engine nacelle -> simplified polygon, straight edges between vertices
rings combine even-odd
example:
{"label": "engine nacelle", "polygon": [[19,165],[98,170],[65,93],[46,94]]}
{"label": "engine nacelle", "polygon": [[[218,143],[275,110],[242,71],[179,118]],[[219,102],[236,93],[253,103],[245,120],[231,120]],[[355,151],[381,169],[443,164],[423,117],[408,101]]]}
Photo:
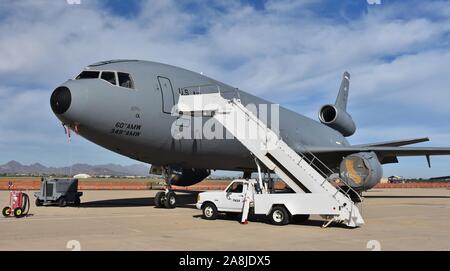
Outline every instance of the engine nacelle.
{"label": "engine nacelle", "polygon": [[180,169],[172,167],[171,184],[179,186],[190,186],[198,183],[202,181],[211,174],[210,170],[206,169],[179,168]]}
{"label": "engine nacelle", "polygon": [[381,164],[378,159],[375,153],[371,152],[362,152],[349,155],[343,159],[340,165],[340,178],[346,182],[350,186],[358,192],[363,191],[370,189],[376,185],[381,180],[382,176],[382,169]]}
{"label": "engine nacelle", "polygon": [[319,112],[319,118],[322,123],[340,132],[344,137],[350,136],[354,134],[356,130],[356,126],[351,117],[346,111],[338,109],[336,106],[328,104],[322,107]]}

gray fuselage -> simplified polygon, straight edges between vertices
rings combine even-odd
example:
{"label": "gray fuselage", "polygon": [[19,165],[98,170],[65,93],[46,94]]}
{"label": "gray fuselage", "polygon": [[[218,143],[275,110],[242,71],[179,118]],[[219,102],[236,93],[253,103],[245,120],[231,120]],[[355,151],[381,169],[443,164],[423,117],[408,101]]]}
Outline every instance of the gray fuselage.
{"label": "gray fuselage", "polygon": [[[197,73],[169,65],[145,61],[111,61],[104,64],[95,64],[88,67],[89,71],[112,71],[130,73],[134,84],[134,89],[117,86],[101,79],[90,79],[70,80],[61,85],[70,90],[70,105],[65,112],[56,115],[63,123],[72,127],[77,126],[78,133],[85,138],[103,147],[136,160],[157,165],[176,165],[185,168],[194,168],[236,170],[255,169],[255,164],[248,150],[236,140],[220,139],[174,139],[171,134],[171,127],[178,117],[170,114],[170,108],[178,102],[180,92],[188,91],[190,86],[207,85],[218,86],[225,95],[238,96],[244,105],[252,104],[259,105],[272,103]],[[280,106],[279,111],[279,124],[280,134],[284,141],[294,149],[299,150],[299,146],[344,147],[349,145],[346,139],[337,131],[309,118]],[[335,167],[341,160],[332,162],[330,167]]]}

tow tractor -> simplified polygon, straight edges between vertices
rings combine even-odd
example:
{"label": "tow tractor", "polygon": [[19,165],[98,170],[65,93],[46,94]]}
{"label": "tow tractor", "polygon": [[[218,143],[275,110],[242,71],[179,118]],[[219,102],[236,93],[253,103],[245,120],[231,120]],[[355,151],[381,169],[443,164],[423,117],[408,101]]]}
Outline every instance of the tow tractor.
{"label": "tow tractor", "polygon": [[23,217],[27,215],[30,209],[30,201],[29,196],[25,193],[21,191],[14,190],[14,187],[10,181],[9,188],[9,196],[10,194],[9,206],[4,207],[2,211],[3,216],[5,217],[9,217],[13,216],[17,218]]}
{"label": "tow tractor", "polygon": [[35,195],[36,198],[35,203],[37,207],[44,206],[48,206],[53,204],[57,204],[61,207],[65,207],[69,204],[73,204],[75,206],[79,206],[81,203],[80,197],[84,194],[82,192],[78,192],[78,179],[42,179],[41,183],[41,187],[40,191],[36,192]]}

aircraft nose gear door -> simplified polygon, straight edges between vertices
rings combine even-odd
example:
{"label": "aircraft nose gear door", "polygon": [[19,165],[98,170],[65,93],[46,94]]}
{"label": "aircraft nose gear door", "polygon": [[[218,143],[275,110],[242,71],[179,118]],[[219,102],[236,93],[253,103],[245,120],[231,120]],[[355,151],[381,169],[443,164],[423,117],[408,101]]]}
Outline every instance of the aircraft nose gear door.
{"label": "aircraft nose gear door", "polygon": [[161,91],[162,101],[162,109],[163,113],[165,113],[170,114],[174,105],[175,105],[175,99],[173,91],[173,87],[170,80],[166,77],[158,76],[157,79],[158,77],[159,90]]}

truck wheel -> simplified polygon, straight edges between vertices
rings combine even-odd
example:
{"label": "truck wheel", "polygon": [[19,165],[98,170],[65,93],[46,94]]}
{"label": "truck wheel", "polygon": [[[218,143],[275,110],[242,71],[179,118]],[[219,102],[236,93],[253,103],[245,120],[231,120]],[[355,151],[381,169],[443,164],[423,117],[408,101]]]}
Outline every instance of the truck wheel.
{"label": "truck wheel", "polygon": [[294,222],[295,223],[302,223],[307,221],[308,219],[309,221],[310,215],[304,214],[302,215],[294,215],[292,218],[292,219]]}
{"label": "truck wheel", "polygon": [[216,206],[212,203],[205,203],[202,208],[203,213],[202,218],[209,220],[214,220],[217,218],[218,212]]}
{"label": "truck wheel", "polygon": [[174,192],[170,191],[165,196],[164,206],[169,209],[175,208],[176,206],[176,196]]}
{"label": "truck wheel", "polygon": [[165,193],[163,192],[158,192],[155,196],[154,200],[154,204],[156,208],[160,208],[164,206]]}
{"label": "truck wheel", "polygon": [[61,197],[58,202],[59,206],[61,207],[65,207],[67,206],[67,202],[65,198],[66,197]]}
{"label": "truck wheel", "polygon": [[43,201],[42,201],[37,198],[35,202],[35,204],[38,208],[39,207],[43,205]]}
{"label": "truck wheel", "polygon": [[18,207],[19,208],[14,209],[14,215],[16,218],[20,218],[23,214],[23,212],[22,208]]}
{"label": "truck wheel", "polygon": [[289,224],[289,220],[290,220],[288,211],[287,211],[285,207],[281,206],[275,206],[272,210],[269,216],[272,225],[285,225]]}
{"label": "truck wheel", "polygon": [[3,216],[5,217],[9,217],[11,215],[12,211],[13,210],[9,207],[4,207],[2,211]]}

